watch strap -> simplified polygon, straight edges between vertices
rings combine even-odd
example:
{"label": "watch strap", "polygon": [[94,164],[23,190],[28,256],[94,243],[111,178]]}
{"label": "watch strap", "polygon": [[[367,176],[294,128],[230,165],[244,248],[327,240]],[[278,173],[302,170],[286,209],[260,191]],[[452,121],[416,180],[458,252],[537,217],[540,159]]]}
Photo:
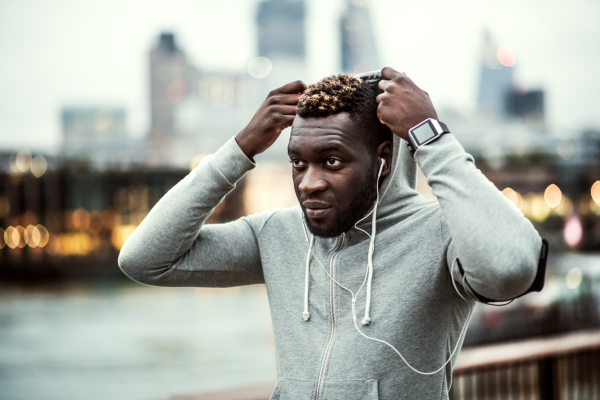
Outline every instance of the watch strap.
{"label": "watch strap", "polygon": [[[413,158],[417,148],[428,144],[438,139],[442,135],[446,133],[450,133],[450,131],[446,124],[438,120],[432,119],[434,118],[429,118],[418,124],[413,128],[409,129],[408,142],[408,148],[410,153]],[[417,127],[421,126],[425,122],[429,122],[427,121],[431,120],[431,124],[427,125],[435,127],[436,135],[423,144],[419,145],[415,142],[413,137],[410,132]],[[438,125],[440,129],[442,130],[438,129]]]}

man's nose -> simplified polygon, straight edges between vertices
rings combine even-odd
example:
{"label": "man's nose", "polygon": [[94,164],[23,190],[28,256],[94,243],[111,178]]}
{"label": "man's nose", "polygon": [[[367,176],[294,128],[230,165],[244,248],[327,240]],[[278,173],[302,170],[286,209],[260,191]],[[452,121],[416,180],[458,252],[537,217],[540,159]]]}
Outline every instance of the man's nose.
{"label": "man's nose", "polygon": [[303,176],[298,188],[302,192],[309,194],[319,191],[324,191],[327,186],[326,182],[323,180],[319,169],[315,167],[309,166],[307,170]]}

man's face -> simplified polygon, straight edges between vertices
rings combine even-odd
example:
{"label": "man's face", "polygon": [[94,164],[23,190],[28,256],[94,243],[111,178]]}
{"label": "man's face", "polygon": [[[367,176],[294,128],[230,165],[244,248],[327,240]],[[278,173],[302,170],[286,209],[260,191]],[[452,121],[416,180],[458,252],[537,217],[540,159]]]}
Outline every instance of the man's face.
{"label": "man's face", "polygon": [[309,230],[315,235],[323,237],[335,237],[348,230],[369,211],[376,199],[376,193],[378,158],[375,150],[368,150],[360,136],[368,133],[360,131],[347,113],[343,113],[319,118],[303,118],[296,116],[292,128],[288,149],[289,156],[293,167],[292,173],[295,191],[301,207],[305,215]]}

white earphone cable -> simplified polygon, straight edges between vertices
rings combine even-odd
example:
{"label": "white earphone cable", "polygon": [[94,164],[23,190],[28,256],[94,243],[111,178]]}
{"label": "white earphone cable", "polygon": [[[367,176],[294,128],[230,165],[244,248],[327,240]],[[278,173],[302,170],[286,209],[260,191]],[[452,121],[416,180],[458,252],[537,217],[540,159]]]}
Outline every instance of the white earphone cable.
{"label": "white earphone cable", "polygon": [[356,322],[356,311],[355,307],[357,291],[356,296],[352,291],[335,280],[329,273],[314,253],[313,249],[311,249],[312,254],[329,278],[332,281],[341,288],[349,292],[352,298],[352,315],[355,329],[364,337],[370,340],[376,341],[386,345],[396,352],[402,360],[410,369],[419,374],[424,375],[433,375],[441,371],[452,359],[458,349],[459,345],[464,337],[467,328],[473,314],[473,308],[468,300],[463,297],[458,290],[454,282],[452,270],[458,258],[456,257],[450,270],[451,278],[455,289],[461,298],[470,305],[469,315],[462,328],[454,348],[451,354],[441,367],[440,367],[434,371],[428,372],[421,371],[413,367],[395,347],[389,343],[383,340],[366,335],[360,330]]}

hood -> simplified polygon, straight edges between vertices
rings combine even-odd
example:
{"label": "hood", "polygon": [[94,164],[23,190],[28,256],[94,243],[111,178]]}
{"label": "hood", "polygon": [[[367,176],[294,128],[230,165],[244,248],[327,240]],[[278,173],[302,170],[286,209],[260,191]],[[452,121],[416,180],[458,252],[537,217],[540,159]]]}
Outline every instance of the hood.
{"label": "hood", "polygon": [[[385,228],[386,217],[394,215],[395,220],[402,219],[409,214],[408,206],[419,198],[419,194],[416,190],[417,172],[417,165],[414,159],[410,154],[408,146],[408,142],[400,138],[393,133],[393,143],[391,173],[384,178],[380,188],[380,197],[377,209],[377,222],[381,228]],[[373,88],[377,93],[381,93],[378,84],[382,77],[380,71],[373,71],[356,75],[356,77],[361,79]],[[357,226],[363,228],[371,224],[370,220],[368,217]]]}

